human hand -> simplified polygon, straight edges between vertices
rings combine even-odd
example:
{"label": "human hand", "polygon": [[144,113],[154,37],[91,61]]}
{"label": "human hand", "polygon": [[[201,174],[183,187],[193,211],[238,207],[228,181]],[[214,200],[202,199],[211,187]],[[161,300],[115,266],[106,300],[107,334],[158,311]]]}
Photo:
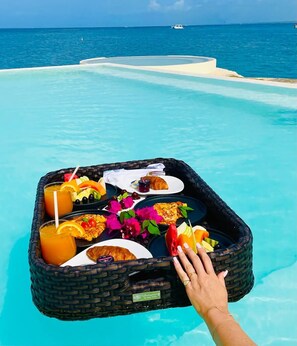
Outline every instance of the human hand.
{"label": "human hand", "polygon": [[178,254],[179,260],[174,256],[174,265],[179,277],[185,286],[186,292],[192,304],[201,317],[205,319],[206,316],[211,309],[215,308],[223,312],[228,314],[228,297],[224,279],[228,273],[227,270],[216,275],[211,260],[199,243],[197,245],[198,254],[196,255],[194,251],[186,243],[184,244],[185,250],[185,254],[179,245],[178,250]]}

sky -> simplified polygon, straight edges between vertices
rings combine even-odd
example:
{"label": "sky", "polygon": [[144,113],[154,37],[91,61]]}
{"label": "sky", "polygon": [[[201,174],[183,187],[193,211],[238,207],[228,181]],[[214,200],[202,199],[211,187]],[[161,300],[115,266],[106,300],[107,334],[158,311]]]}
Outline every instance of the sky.
{"label": "sky", "polygon": [[180,23],[187,25],[225,24],[242,23],[277,22],[297,22],[297,0],[0,0],[0,28],[33,28],[56,27],[111,27],[134,26],[165,26]]}

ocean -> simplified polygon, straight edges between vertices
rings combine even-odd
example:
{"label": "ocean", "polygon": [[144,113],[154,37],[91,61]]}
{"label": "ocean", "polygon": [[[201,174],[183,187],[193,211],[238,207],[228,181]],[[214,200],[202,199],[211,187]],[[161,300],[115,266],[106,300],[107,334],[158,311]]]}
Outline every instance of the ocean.
{"label": "ocean", "polygon": [[261,24],[190,26],[182,30],[172,30],[168,27],[137,27],[115,28],[76,28],[54,29],[0,29],[0,69],[4,69],[77,64],[80,60],[97,57],[127,56],[136,55],[192,55],[213,57],[217,59],[217,67],[233,70],[246,77],[297,78],[297,31],[292,23],[284,24]]}

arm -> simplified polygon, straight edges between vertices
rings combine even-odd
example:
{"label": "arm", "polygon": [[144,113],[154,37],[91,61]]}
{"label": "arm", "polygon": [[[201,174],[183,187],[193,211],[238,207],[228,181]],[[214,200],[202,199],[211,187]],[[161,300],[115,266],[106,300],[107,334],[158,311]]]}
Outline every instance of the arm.
{"label": "arm", "polygon": [[179,260],[174,256],[174,265],[179,277],[185,286],[186,292],[192,304],[198,313],[205,321],[216,345],[241,346],[250,346],[255,344],[242,329],[238,323],[234,319],[228,310],[228,297],[224,279],[228,272],[222,272],[216,275],[211,261],[209,257],[199,243],[197,243],[198,257],[194,252],[187,244],[184,244],[186,251],[186,255],[179,246],[178,248],[179,254],[178,253]]}

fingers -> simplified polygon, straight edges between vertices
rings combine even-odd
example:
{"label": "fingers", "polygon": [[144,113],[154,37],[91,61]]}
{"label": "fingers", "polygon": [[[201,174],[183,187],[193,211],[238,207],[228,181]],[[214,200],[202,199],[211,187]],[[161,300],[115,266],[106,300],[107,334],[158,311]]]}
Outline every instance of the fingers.
{"label": "fingers", "polygon": [[176,257],[173,257],[173,262],[177,273],[180,279],[186,287],[187,286],[189,282],[190,284],[190,280],[187,274],[183,269],[181,265]]}
{"label": "fingers", "polygon": [[226,270],[224,271],[219,273],[217,276],[219,280],[224,287],[226,287],[225,282],[225,277],[227,276],[228,272],[228,270]]}
{"label": "fingers", "polygon": [[[179,257],[185,272],[189,278],[192,274],[193,273],[195,273],[195,269],[194,269],[192,264],[191,263],[188,259],[185,253],[183,252],[181,247],[179,245],[178,247]],[[191,251],[193,252],[192,249]]]}
{"label": "fingers", "polygon": [[210,274],[214,273],[214,270],[213,265],[210,258],[207,254],[203,247],[198,243],[196,244],[197,248],[198,254],[200,258],[202,263],[203,263],[204,268],[207,273]]}
{"label": "fingers", "polygon": [[[187,256],[189,257],[194,267],[197,274],[197,275],[201,275],[205,274],[205,270],[203,265],[200,259],[189,246],[185,243],[184,246],[185,247]],[[187,260],[190,263],[185,255],[184,256]]]}

